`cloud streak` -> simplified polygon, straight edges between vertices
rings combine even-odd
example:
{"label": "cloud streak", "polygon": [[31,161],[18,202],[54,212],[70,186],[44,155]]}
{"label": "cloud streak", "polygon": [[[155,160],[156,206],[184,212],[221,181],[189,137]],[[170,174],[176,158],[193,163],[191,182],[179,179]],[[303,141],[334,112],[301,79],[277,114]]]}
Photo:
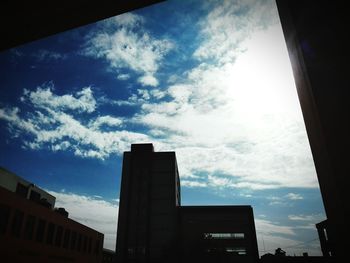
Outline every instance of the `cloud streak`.
{"label": "cloud streak", "polygon": [[[96,101],[90,88],[84,88],[76,93],[76,97],[71,94],[65,94],[60,96],[53,93],[52,83],[50,86],[39,87],[34,91],[25,90],[21,102],[29,104],[34,111],[22,115],[19,108],[4,108],[0,109],[0,118],[9,123],[9,129],[13,136],[28,135],[32,138],[23,140],[23,146],[32,149],[38,149],[45,148],[55,151],[72,151],[76,156],[103,159],[113,154],[120,154],[124,151],[129,149],[131,143],[149,141],[148,136],[143,134],[122,129],[118,130],[114,129],[121,127],[123,123],[123,119],[118,117],[113,117],[108,115],[95,117],[91,116],[89,122],[79,120],[77,116],[81,113],[91,113],[95,111],[96,107]],[[106,126],[112,128],[107,132],[104,128]],[[70,111],[74,110],[75,114]]]}
{"label": "cloud streak", "polygon": [[[316,231],[315,226],[308,225],[307,227],[301,228],[302,227],[289,226],[278,224],[265,219],[255,219],[255,223],[257,234],[258,245],[259,251],[260,256],[267,253],[271,253],[273,254],[278,247],[284,249],[287,253],[287,255],[302,255],[303,252],[307,251],[311,255],[320,256],[320,247]],[[296,232],[298,229],[302,229],[305,231],[312,231],[315,238],[311,240],[304,241],[298,240],[298,236]]]}
{"label": "cloud streak", "polygon": [[73,219],[104,234],[104,248],[115,250],[118,213],[118,204],[109,202],[104,200],[99,197],[83,195],[79,195],[75,193],[67,193],[63,192],[47,191],[51,194],[56,197],[56,207],[64,207],[69,213],[69,218]]}
{"label": "cloud streak", "polygon": [[[142,26],[145,21],[143,17],[133,14],[123,14],[110,20],[105,21],[100,28],[93,33],[89,35],[88,39],[82,54],[94,58],[99,58],[108,61],[110,67],[117,71],[120,69],[129,69],[139,74],[138,82],[143,86],[158,86],[159,82],[155,76],[164,57],[174,46],[173,42],[167,39],[158,39],[154,37],[148,32]],[[126,73],[118,77],[126,80]]]}

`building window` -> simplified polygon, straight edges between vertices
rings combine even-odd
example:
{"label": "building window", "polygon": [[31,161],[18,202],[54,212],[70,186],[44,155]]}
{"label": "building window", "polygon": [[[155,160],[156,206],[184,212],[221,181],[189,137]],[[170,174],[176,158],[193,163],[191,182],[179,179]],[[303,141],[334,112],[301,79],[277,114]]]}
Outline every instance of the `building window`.
{"label": "building window", "polygon": [[77,235],[78,234],[74,231],[72,231],[71,243],[70,248],[72,250],[74,250],[76,245]]}
{"label": "building window", "polygon": [[229,247],[225,248],[225,250],[226,252],[241,256],[243,256],[247,255],[247,252],[245,248],[243,247]]}
{"label": "building window", "polygon": [[77,249],[79,252],[81,250],[82,236],[81,234],[78,234]]}
{"label": "building window", "polygon": [[16,191],[16,195],[17,194],[25,198],[27,198],[28,191],[28,187],[27,187],[24,185],[20,183],[17,183]]}
{"label": "building window", "polygon": [[7,228],[9,220],[11,210],[9,206],[1,204],[0,205],[0,234],[2,235],[6,233]]}
{"label": "building window", "polygon": [[100,243],[98,238],[95,243],[95,254],[98,255],[99,253],[99,249]]}
{"label": "building window", "polygon": [[28,240],[32,240],[35,226],[36,218],[35,216],[31,215],[27,215],[26,221],[24,229],[24,238]]}
{"label": "building window", "polygon": [[41,218],[38,222],[37,230],[36,235],[36,241],[38,242],[42,242],[44,238],[45,229],[46,225],[46,221],[42,219]]}
{"label": "building window", "polygon": [[92,239],[93,238],[89,237],[88,244],[88,253],[91,253]]}
{"label": "building window", "polygon": [[54,225],[51,221],[48,226],[47,236],[46,241],[46,243],[52,245],[53,243],[54,234],[55,230],[55,223]]}
{"label": "building window", "polygon": [[33,190],[31,190],[29,199],[34,201],[36,202],[40,202],[40,200],[41,196],[40,193],[37,192]]}
{"label": "building window", "polygon": [[63,246],[64,248],[68,248],[69,244],[70,236],[71,231],[68,229],[66,229],[64,235]]}
{"label": "building window", "polygon": [[20,237],[22,226],[24,213],[19,210],[16,210],[14,215],[13,217],[11,231],[13,236],[18,237]]}
{"label": "building window", "polygon": [[323,228],[324,236],[326,241],[328,241],[328,237],[326,228]]}
{"label": "building window", "polygon": [[88,237],[84,236],[83,247],[83,251],[86,252],[87,248],[87,238]]}
{"label": "building window", "polygon": [[243,233],[204,233],[203,235],[204,239],[243,239],[245,238],[245,234]]}
{"label": "building window", "polygon": [[63,227],[62,226],[58,226],[57,229],[55,241],[55,246],[60,247],[61,245],[63,231]]}

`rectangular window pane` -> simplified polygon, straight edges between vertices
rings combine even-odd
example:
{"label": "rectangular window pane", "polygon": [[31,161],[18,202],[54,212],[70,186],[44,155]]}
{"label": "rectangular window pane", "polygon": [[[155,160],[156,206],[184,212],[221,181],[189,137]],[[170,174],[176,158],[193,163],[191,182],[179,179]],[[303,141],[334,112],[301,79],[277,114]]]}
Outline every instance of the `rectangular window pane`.
{"label": "rectangular window pane", "polygon": [[27,198],[28,191],[28,187],[27,187],[24,185],[20,183],[17,183],[16,191],[16,195],[17,194],[25,198]]}
{"label": "rectangular window pane", "polygon": [[13,218],[12,223],[11,231],[13,236],[20,237],[22,226],[24,214],[20,210],[16,210]]}
{"label": "rectangular window pane", "polygon": [[36,235],[36,241],[38,242],[42,242],[44,238],[45,229],[46,225],[46,221],[42,219],[41,218],[38,222],[37,230]]}
{"label": "rectangular window pane", "polygon": [[55,223],[54,225],[51,221],[48,226],[47,236],[46,241],[46,243],[52,245],[53,243],[54,234],[55,230]]}
{"label": "rectangular window pane", "polygon": [[80,251],[81,250],[82,236],[81,234],[78,235],[77,250]]}
{"label": "rectangular window pane", "polygon": [[55,246],[60,247],[61,245],[62,238],[63,232],[63,228],[62,226],[58,226],[57,228],[55,242]]}
{"label": "rectangular window pane", "polygon": [[86,252],[87,248],[87,238],[88,237],[84,236],[83,249],[84,252]]}
{"label": "rectangular window pane", "polygon": [[1,204],[0,205],[0,235],[1,235],[5,234],[7,229],[10,215],[11,210],[9,206]]}
{"label": "rectangular window pane", "polygon": [[34,201],[39,202],[40,200],[41,195],[37,192],[33,190],[31,190],[29,199]]}
{"label": "rectangular window pane", "polygon": [[28,215],[26,219],[24,230],[24,238],[28,240],[32,240],[35,226],[36,217],[32,215]]}
{"label": "rectangular window pane", "polygon": [[88,244],[88,253],[91,253],[91,251],[92,239],[93,238],[89,237]]}
{"label": "rectangular window pane", "polygon": [[247,254],[246,249],[243,247],[227,247],[229,248],[225,248],[226,252],[238,255],[243,256]]}
{"label": "rectangular window pane", "polygon": [[71,240],[71,245],[70,247],[73,251],[75,249],[77,237],[77,233],[74,231],[73,230]]}
{"label": "rectangular window pane", "polygon": [[66,229],[64,235],[63,246],[64,248],[68,248],[69,244],[70,236],[71,231],[68,229]]}
{"label": "rectangular window pane", "polygon": [[95,247],[95,254],[98,255],[99,253],[99,240],[96,240]]}

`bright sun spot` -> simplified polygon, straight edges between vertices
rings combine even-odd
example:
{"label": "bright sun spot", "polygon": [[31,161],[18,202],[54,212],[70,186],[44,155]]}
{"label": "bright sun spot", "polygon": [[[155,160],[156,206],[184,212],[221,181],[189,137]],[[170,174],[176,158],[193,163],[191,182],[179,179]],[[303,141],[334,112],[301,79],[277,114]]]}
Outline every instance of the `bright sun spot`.
{"label": "bright sun spot", "polygon": [[288,55],[280,25],[276,25],[265,31],[258,31],[247,40],[245,44],[246,49],[237,59],[232,67],[230,77],[227,81],[231,84],[227,95],[232,98],[233,104],[236,104],[236,109],[240,110],[247,116],[259,118],[268,114],[272,114],[281,113],[291,115],[300,114],[300,108]]}

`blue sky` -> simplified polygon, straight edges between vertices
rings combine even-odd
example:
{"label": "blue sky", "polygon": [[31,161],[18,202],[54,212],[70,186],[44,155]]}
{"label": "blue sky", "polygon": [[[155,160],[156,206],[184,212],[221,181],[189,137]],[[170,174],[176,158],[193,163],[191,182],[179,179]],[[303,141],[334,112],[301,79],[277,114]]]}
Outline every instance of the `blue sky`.
{"label": "blue sky", "polygon": [[297,96],[287,51],[274,1],[167,1],[43,39],[0,53],[0,148],[0,165],[52,192],[57,198],[57,205],[66,207],[71,217],[104,233],[106,248],[114,249],[119,196],[122,152],[130,150],[130,143],[153,142],[156,151],[176,151],[181,181],[182,201],[183,205],[232,204],[253,205],[260,255],[282,246],[291,255],[307,251],[312,255],[321,255],[314,224],[326,218],[324,211],[310,149]]}

